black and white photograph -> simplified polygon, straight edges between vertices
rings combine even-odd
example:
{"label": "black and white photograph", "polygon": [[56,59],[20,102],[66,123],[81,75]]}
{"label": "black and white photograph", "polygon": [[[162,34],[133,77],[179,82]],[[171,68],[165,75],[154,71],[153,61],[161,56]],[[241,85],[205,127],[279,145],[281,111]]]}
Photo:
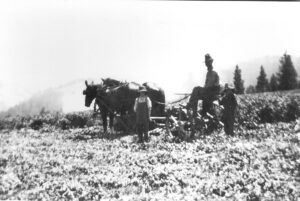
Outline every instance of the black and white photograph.
{"label": "black and white photograph", "polygon": [[78,201],[101,200],[146,201],[201,200],[210,201],[300,201],[300,1],[218,1],[100,0],[1,0],[0,5],[0,200],[73,200]]}

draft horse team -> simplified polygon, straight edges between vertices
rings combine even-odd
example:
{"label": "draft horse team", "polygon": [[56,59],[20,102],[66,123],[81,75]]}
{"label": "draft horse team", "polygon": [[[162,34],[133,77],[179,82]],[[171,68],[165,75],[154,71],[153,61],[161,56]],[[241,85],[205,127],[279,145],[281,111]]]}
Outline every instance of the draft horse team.
{"label": "draft horse team", "polygon": [[[107,117],[109,117],[109,126],[112,130],[114,118],[116,114],[120,115],[120,118],[127,116],[135,119],[135,123],[133,127],[123,122],[124,126],[130,129],[138,130],[139,142],[148,141],[148,134],[150,118],[151,116],[160,117],[164,117],[166,103],[164,90],[154,83],[147,82],[141,85],[134,82],[122,82],[108,78],[106,79],[102,79],[102,83],[94,85],[93,83],[89,84],[85,80],[86,89],[82,92],[85,96],[85,106],[89,107],[94,99],[100,111],[103,123],[104,132],[107,132]],[[213,59],[209,54],[205,54],[205,64],[207,68],[206,78],[204,87],[197,86],[193,88],[190,98],[186,106],[186,109],[191,110],[193,117],[199,116],[214,115],[214,101],[216,101],[223,106],[223,114],[222,121],[224,125],[225,134],[233,135],[233,129],[234,117],[237,104],[236,98],[234,94],[234,88],[229,84],[225,84],[224,90],[221,90],[218,73],[213,70]],[[199,115],[197,110],[199,100],[202,100],[202,109]]]}

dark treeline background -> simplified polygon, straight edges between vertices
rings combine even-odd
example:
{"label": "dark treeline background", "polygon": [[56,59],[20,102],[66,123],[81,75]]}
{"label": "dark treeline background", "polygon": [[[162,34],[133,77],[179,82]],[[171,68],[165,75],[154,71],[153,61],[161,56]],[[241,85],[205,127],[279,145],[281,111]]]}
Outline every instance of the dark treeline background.
{"label": "dark treeline background", "polygon": [[289,54],[286,53],[280,58],[279,63],[278,72],[271,75],[269,80],[267,75],[263,66],[260,66],[260,72],[257,78],[256,85],[249,85],[245,90],[244,83],[242,76],[242,71],[241,69],[237,64],[234,73],[233,83],[234,83],[235,90],[237,94],[252,93],[270,92],[287,90],[291,90],[295,89],[300,88],[300,80],[298,80],[298,75],[291,58]]}

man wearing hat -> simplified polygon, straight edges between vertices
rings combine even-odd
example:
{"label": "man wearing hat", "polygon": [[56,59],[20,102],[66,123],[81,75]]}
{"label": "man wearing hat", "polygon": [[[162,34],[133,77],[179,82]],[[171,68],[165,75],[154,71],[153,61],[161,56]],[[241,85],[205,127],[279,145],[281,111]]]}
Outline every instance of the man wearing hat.
{"label": "man wearing hat", "polygon": [[234,88],[232,85],[226,84],[225,85],[224,92],[222,92],[223,96],[220,101],[220,105],[222,105],[224,106],[223,119],[225,134],[233,136],[234,134],[233,129],[234,125],[235,113],[237,105],[237,102],[236,97],[234,94]]}
{"label": "man wearing hat", "polygon": [[145,87],[140,87],[139,90],[139,97],[137,97],[135,101],[134,110],[136,113],[136,124],[139,140],[138,142],[141,143],[145,141],[147,142],[149,140],[148,137],[149,123],[150,119],[151,111],[152,106],[150,98],[147,95],[147,91]]}
{"label": "man wearing hat", "polygon": [[207,67],[207,71],[205,84],[204,89],[205,87],[205,98],[204,98],[202,106],[203,106],[202,115],[204,115],[205,116],[207,112],[209,113],[213,113],[212,109],[213,107],[213,101],[217,99],[217,95],[218,95],[220,90],[219,77],[218,73],[213,70],[213,64],[212,66],[213,60],[213,58],[209,55],[211,54],[206,54],[205,57],[205,64]]}

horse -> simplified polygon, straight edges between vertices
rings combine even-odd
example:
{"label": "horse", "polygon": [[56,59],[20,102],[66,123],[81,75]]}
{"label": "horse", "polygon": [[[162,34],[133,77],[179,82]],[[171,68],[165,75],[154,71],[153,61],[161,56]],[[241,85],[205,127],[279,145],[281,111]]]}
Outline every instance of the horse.
{"label": "horse", "polygon": [[97,97],[99,97],[99,95],[98,94],[105,90],[102,84],[100,84],[94,85],[93,83],[89,85],[87,81],[85,81],[86,88],[83,92],[83,95],[85,95],[85,105],[86,107],[90,107],[91,104],[94,99],[95,99],[95,104],[98,105],[103,123],[104,132],[108,131],[107,130],[107,115],[109,115],[109,124],[111,130],[113,126],[114,112],[114,111],[108,109],[107,104]]}
{"label": "horse", "polygon": [[[88,108],[92,102],[95,98],[95,102],[99,107],[100,111],[103,122],[104,132],[108,131],[107,130],[107,115],[109,115],[110,123],[109,121],[109,125],[111,130],[113,126],[113,122],[115,114],[120,114],[122,120],[127,115],[130,117],[134,117],[134,113],[133,109],[135,101],[139,94],[139,90],[140,84],[133,82],[122,82],[112,79],[108,78],[106,79],[102,79],[102,84],[94,85],[93,84],[89,85],[86,80],[86,89],[82,92],[85,96],[85,104]],[[162,116],[164,113],[165,96],[163,90],[154,84],[144,83],[149,92],[149,97],[153,103],[151,116]],[[132,125],[129,125],[123,122],[122,125],[123,129],[125,125],[127,130],[132,129]]]}
{"label": "horse", "polygon": [[[146,82],[141,85],[143,86],[147,89],[147,93],[152,103],[152,107],[151,116],[156,116],[160,117],[165,115],[165,94],[163,89],[155,84],[155,83],[150,82]],[[137,83],[133,82],[127,83],[128,82],[123,82],[113,79],[109,78],[105,78],[107,79],[102,79],[102,81],[103,85],[112,89],[114,88],[117,89],[117,87],[121,87],[121,88],[129,84],[130,87],[131,85],[131,89],[134,86],[142,86]]]}
{"label": "horse", "polygon": [[152,107],[151,116],[155,116],[160,117],[165,116],[165,106],[166,106],[165,102],[166,102],[165,98],[165,94],[163,89],[155,84],[156,83],[148,82],[141,84],[147,89],[148,95],[152,103]]}

